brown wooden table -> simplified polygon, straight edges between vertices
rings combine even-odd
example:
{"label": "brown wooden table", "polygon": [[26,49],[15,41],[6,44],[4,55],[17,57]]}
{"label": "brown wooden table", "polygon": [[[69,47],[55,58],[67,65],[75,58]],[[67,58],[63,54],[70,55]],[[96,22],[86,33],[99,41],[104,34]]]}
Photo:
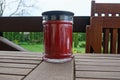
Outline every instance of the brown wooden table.
{"label": "brown wooden table", "polygon": [[118,54],[77,54],[73,55],[75,56],[73,60],[70,62],[65,63],[61,64],[57,64],[49,63],[42,61],[42,56],[40,53],[30,52],[24,52],[6,51],[0,51],[0,80],[120,80],[120,55]]}

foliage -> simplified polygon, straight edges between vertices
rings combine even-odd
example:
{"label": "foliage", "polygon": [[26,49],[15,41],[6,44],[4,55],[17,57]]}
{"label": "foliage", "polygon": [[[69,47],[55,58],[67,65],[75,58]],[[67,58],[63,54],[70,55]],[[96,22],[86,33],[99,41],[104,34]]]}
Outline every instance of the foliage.
{"label": "foliage", "polygon": [[[43,32],[5,32],[4,31],[3,36],[17,44],[18,44],[27,49],[31,51],[40,51],[44,52],[42,51],[43,47]],[[85,51],[85,33],[74,33],[73,36],[73,50],[72,48],[73,53],[84,53]]]}
{"label": "foliage", "polygon": [[85,41],[79,41],[77,47],[74,47],[73,45],[73,51],[72,49],[73,53],[85,53]]}
{"label": "foliage", "polygon": [[17,41],[17,43],[22,42],[26,42],[31,43],[35,44],[33,43],[43,43],[43,33],[41,32],[4,32],[3,35],[4,37],[16,43]]}
{"label": "foliage", "polygon": [[79,41],[85,41],[86,39],[86,34],[84,33],[73,33],[73,43],[74,47],[78,47],[76,46],[83,47],[81,46],[85,47],[85,43],[81,44],[79,44]]}
{"label": "foliage", "polygon": [[78,34],[79,33],[73,33],[73,37],[74,47],[77,47],[78,43],[78,37],[79,39]]}

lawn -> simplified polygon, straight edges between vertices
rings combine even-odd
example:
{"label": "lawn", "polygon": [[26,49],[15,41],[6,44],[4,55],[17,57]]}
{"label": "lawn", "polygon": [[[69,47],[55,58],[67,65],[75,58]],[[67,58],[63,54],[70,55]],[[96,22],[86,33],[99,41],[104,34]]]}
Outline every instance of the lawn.
{"label": "lawn", "polygon": [[[19,45],[28,50],[32,52],[44,52],[44,49],[43,44],[36,44],[24,43],[20,43]],[[85,41],[80,41],[78,45],[76,46],[78,47],[74,47],[74,45],[72,51],[74,53],[85,53]]]}
{"label": "lawn", "polygon": [[19,45],[28,50],[32,52],[43,52],[44,51],[43,44],[19,44]]}

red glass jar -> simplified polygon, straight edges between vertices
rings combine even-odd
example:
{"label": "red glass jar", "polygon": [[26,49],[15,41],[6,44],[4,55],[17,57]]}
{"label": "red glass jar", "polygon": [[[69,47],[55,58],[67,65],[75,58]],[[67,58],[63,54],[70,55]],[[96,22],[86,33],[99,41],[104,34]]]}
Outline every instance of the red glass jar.
{"label": "red glass jar", "polygon": [[48,62],[52,62],[59,63],[66,62],[72,60],[72,37],[73,25],[72,27],[73,23],[73,15],[75,15],[71,12],[65,11],[49,11],[42,13],[43,19],[44,39],[44,48],[45,50],[43,59]]}

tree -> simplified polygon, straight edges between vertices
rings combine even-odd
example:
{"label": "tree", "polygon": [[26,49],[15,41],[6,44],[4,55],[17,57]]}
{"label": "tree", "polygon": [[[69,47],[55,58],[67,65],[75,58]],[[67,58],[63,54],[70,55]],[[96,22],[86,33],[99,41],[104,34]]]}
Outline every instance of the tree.
{"label": "tree", "polygon": [[5,5],[6,1],[4,0],[0,0],[0,16],[2,16],[5,9]]}
{"label": "tree", "polygon": [[38,10],[40,9],[38,4],[39,2],[39,0],[0,0],[0,16],[32,16],[36,11],[40,11]]}
{"label": "tree", "polygon": [[16,15],[14,16],[19,16],[30,15],[29,10],[29,8],[34,8],[34,4],[26,4],[28,3],[24,1],[26,0],[19,0],[19,2],[15,11],[9,15],[11,16]]}

